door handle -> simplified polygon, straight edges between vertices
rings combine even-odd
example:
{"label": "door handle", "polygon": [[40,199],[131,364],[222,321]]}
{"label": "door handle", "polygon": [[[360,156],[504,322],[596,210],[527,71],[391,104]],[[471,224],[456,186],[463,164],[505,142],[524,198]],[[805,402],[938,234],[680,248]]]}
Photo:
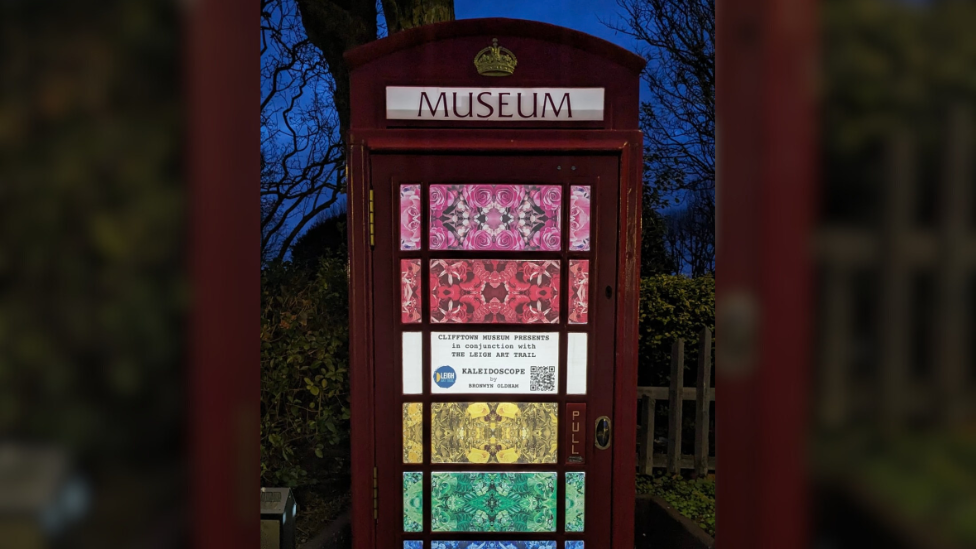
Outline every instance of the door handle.
{"label": "door handle", "polygon": [[595,429],[595,447],[600,450],[605,450],[610,447],[612,438],[612,426],[610,418],[607,416],[601,416],[596,420]]}

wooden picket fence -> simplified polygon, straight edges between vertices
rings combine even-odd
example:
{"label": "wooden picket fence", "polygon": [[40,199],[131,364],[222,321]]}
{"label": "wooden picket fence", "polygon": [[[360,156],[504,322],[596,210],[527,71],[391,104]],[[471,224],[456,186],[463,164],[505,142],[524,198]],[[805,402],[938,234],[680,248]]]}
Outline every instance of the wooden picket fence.
{"label": "wooden picket fence", "polygon": [[[820,319],[819,415],[823,428],[840,427],[865,420],[897,427],[919,419],[944,423],[967,421],[976,413],[976,385],[971,371],[973,318],[966,295],[976,270],[976,222],[972,213],[976,141],[976,126],[973,105],[959,104],[949,107],[946,116],[942,168],[921,170],[922,159],[916,136],[908,128],[894,132],[886,145],[886,172],[880,204],[880,221],[871,226],[868,214],[861,215],[860,224],[825,224],[819,229],[815,246],[822,276]],[[878,297],[868,302],[870,321],[878,327],[875,338],[856,332],[857,312],[855,278],[868,275],[878,288]],[[941,199],[934,223],[919,223],[915,207],[924,186]],[[926,318],[928,337],[918,338],[918,318]],[[912,347],[927,339],[917,355]]]}
{"label": "wooden picket fence", "polygon": [[[672,346],[670,387],[638,387],[639,406],[638,449],[638,473],[650,474],[653,468],[666,468],[669,473],[676,473],[683,469],[693,469],[701,476],[715,470],[715,458],[709,456],[710,412],[710,403],[715,400],[715,390],[710,385],[712,362],[711,358],[712,334],[709,328],[703,327],[699,340],[698,366],[696,387],[684,387],[684,339],[677,339]],[[666,453],[654,453],[655,406],[658,400],[669,401],[667,448]],[[694,455],[681,454],[682,437],[683,403],[687,399],[695,402],[695,416]]]}

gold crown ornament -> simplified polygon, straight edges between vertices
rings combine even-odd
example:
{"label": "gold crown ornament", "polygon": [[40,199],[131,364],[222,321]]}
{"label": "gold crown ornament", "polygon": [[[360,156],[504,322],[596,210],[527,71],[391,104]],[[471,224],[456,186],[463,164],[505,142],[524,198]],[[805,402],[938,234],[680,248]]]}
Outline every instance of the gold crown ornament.
{"label": "gold crown ornament", "polygon": [[517,64],[517,60],[514,54],[506,48],[498,46],[498,39],[494,38],[491,45],[481,50],[475,57],[474,62],[479,74],[486,76],[507,76],[513,74]]}

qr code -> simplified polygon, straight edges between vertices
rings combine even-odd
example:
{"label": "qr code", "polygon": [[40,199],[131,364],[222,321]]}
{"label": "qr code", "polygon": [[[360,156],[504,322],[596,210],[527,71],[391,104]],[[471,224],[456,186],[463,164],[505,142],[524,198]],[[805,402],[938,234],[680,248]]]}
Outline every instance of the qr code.
{"label": "qr code", "polygon": [[555,392],[555,366],[530,366],[530,373],[531,377],[530,382],[530,392]]}

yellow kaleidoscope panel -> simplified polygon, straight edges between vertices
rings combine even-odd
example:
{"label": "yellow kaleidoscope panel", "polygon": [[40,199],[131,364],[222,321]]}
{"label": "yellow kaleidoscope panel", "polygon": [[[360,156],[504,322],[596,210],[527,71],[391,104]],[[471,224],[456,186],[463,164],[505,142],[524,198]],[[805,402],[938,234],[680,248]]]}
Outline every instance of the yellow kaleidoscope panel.
{"label": "yellow kaleidoscope panel", "polygon": [[423,462],[423,403],[411,402],[413,403],[403,403],[403,463],[408,464],[419,464]]}
{"label": "yellow kaleidoscope panel", "polygon": [[513,463],[536,464],[557,462],[558,417],[558,403],[501,402],[431,403],[431,463]]}

